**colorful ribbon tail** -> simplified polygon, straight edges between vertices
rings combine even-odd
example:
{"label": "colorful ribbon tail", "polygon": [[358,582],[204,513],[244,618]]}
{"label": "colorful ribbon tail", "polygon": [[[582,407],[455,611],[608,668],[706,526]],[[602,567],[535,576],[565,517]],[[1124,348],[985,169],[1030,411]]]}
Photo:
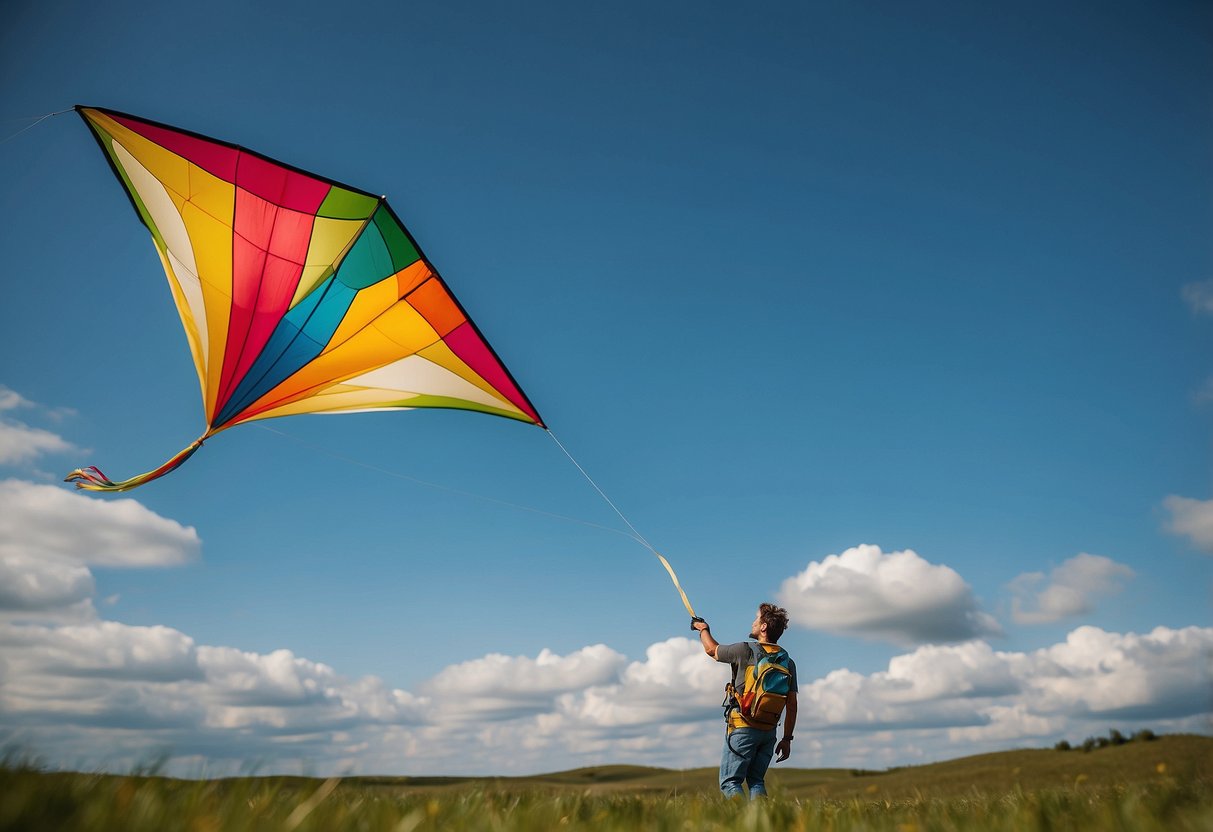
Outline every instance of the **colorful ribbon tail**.
{"label": "colorful ribbon tail", "polygon": [[63,482],[74,482],[77,489],[106,492],[121,492],[130,490],[166,475],[180,466],[201,447],[206,437],[202,436],[160,466],[153,470],[122,481],[111,481],[96,465],[74,470],[65,478]]}

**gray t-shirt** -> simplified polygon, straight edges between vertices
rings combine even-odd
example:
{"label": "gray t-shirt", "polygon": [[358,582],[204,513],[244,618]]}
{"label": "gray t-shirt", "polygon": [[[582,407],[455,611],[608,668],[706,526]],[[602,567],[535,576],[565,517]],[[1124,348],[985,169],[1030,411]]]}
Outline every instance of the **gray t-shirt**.
{"label": "gray t-shirt", "polygon": [[[746,668],[754,664],[754,652],[751,646],[752,642],[741,642],[732,644],[718,646],[716,654],[716,661],[732,665],[734,686],[739,692],[744,688]],[[797,692],[797,678],[795,662],[789,658],[788,664],[790,688],[790,692]]]}

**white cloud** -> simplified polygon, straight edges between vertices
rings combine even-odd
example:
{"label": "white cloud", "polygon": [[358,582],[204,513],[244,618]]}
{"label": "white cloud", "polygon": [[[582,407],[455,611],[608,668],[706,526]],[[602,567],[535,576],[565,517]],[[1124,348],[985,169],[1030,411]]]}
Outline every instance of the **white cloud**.
{"label": "white cloud", "polygon": [[59,558],[43,558],[19,552],[0,550],[0,610],[43,611],[69,607],[86,601],[92,597],[94,590],[93,576],[88,568],[82,564],[65,561]]}
{"label": "white cloud", "polygon": [[34,407],[33,403],[25,398],[15,391],[0,383],[0,412],[23,408]]}
{"label": "white cloud", "polygon": [[[50,726],[52,732],[75,728],[84,753],[90,739],[130,730],[148,731],[142,742],[149,751],[164,739],[155,732],[171,729],[174,750],[231,742],[230,753],[279,757],[273,745],[284,737],[306,742],[318,732],[326,744],[348,727],[415,721],[419,699],[403,691],[392,691],[378,679],[350,680],[325,665],[294,656],[287,649],[259,655],[224,647],[196,646],[191,638],[173,628],[132,626],[110,621],[95,621],[84,624],[61,626],[0,623],[0,646],[7,670],[0,682],[0,728],[6,732]],[[91,748],[93,755],[106,753],[105,746]]]}
{"label": "white cloud", "polygon": [[645,660],[627,664],[611,683],[594,686],[561,700],[559,712],[563,720],[583,728],[614,729],[699,720],[718,711],[724,684],[728,680],[729,666],[709,660],[698,641],[677,637],[652,645],[647,649]]}
{"label": "white cloud", "polygon": [[1153,718],[1194,715],[1213,708],[1213,629],[1192,627],[1176,630],[1159,626],[1147,635],[1110,633],[1089,625],[1072,630],[1065,642],[1027,655],[1018,671],[1031,691],[1028,701],[1036,712],[1112,717]]}
{"label": "white cloud", "polygon": [[17,654],[24,657],[23,672],[40,673],[58,677],[101,678],[129,681],[149,681],[170,682],[201,677],[193,640],[178,631],[163,626],[135,627],[111,621],[93,621],[87,623],[62,626],[32,625],[12,625],[0,632],[0,644],[36,647],[33,651]]}
{"label": "white cloud", "polygon": [[30,427],[17,421],[0,419],[0,464],[13,464],[29,462],[45,453],[57,453],[75,450],[75,446],[56,434],[43,429]]}
{"label": "white cloud", "polygon": [[1067,723],[1065,719],[1033,713],[1027,706],[1020,704],[1010,705],[992,705],[986,709],[986,721],[982,725],[948,728],[947,735],[950,741],[957,743],[1005,743],[1020,740],[1026,737],[1044,737],[1063,731]]}
{"label": "white cloud", "polygon": [[[102,620],[92,606],[92,565],[132,566],[180,563],[198,551],[197,533],[130,500],[103,501],[50,486],[0,481],[0,599],[0,669],[0,743],[22,745],[56,765],[123,770],[168,749],[175,774],[236,773],[254,759],[264,771],[416,773],[522,773],[618,762],[684,767],[711,764],[723,739],[719,703],[729,667],[706,658],[698,642],[680,636],[653,644],[637,662],[601,643],[561,655],[546,649],[531,657],[490,655],[443,667],[412,690],[394,688],[374,676],[355,678],[284,649],[261,653],[201,644],[177,629]],[[840,668],[814,680],[801,675],[797,765],[882,766],[957,756],[1067,732],[1073,736],[1113,726],[1205,730],[1213,681],[1213,628],[1157,629],[1146,635],[1121,635],[1083,626],[1063,643],[1030,653],[999,653],[982,641],[923,646],[891,660],[886,670],[867,675]],[[874,632],[896,619],[918,634],[940,631],[938,622],[926,627],[919,605],[932,598],[946,608],[952,632],[976,609],[967,585],[949,568],[929,564],[910,551],[891,554],[866,546],[818,564],[806,597],[839,586],[853,606],[864,590],[881,599],[928,581],[937,587],[897,606],[889,620],[851,619],[852,632]],[[1066,580],[1090,588],[1108,570],[1084,560]]]}
{"label": "white cloud", "polygon": [[1206,281],[1189,283],[1183,286],[1181,292],[1184,300],[1195,313],[1213,314],[1213,280]]}
{"label": "white cloud", "polygon": [[89,566],[123,567],[177,565],[197,556],[200,544],[196,531],[152,512],[134,500],[101,500],[59,487],[16,480],[0,481],[0,573],[0,615],[64,619],[93,618],[92,597],[96,586]]}
{"label": "white cloud", "polygon": [[[0,625],[0,737],[24,739],[39,754],[78,765],[121,768],[167,747],[179,762],[204,760],[213,771],[238,771],[242,760],[258,759],[267,771],[298,770],[301,759],[316,774],[347,770],[387,773],[527,772],[622,761],[685,767],[712,763],[722,739],[718,702],[728,666],[707,659],[697,642],[679,636],[650,646],[643,660],[631,662],[600,644],[562,655],[543,650],[536,658],[488,656],[444,668],[415,693],[389,687],[377,678],[348,679],[331,667],[279,650],[264,654],[200,645],[175,629],[95,621],[71,626]],[[886,670],[865,675],[842,668],[800,683],[797,764],[883,766],[1099,732],[1112,728],[1198,729],[1207,722],[1213,678],[1213,628],[1156,629],[1149,634],[1120,634],[1080,626],[1061,644],[1026,653],[995,651],[985,642],[924,646],[891,660]],[[451,700],[466,681],[465,694],[520,703],[525,707],[481,709],[474,718]],[[502,688],[476,692],[475,684]]]}
{"label": "white cloud", "polygon": [[227,647],[198,647],[199,664],[206,681],[196,693],[208,704],[207,726],[222,729],[245,728],[261,726],[286,735],[328,731],[369,724],[414,722],[419,720],[421,699],[403,691],[389,689],[382,681],[372,677],[354,680],[343,677],[329,666],[299,657],[284,649],[265,654],[250,653]]}
{"label": "white cloud", "polygon": [[12,556],[114,567],[164,566],[184,563],[197,555],[200,542],[196,531],[151,511],[133,499],[105,500],[91,497],[60,487],[15,480],[0,481],[0,504],[6,508],[0,515],[0,557]]}
{"label": "white cloud", "polygon": [[[27,463],[46,453],[61,453],[80,450],[59,435],[41,428],[31,427],[16,419],[0,416],[0,464],[8,465]],[[0,415],[21,409],[34,409],[37,405],[6,386],[0,384]],[[42,410],[57,420],[58,412]]]}
{"label": "white cloud", "polygon": [[975,641],[956,645],[927,645],[891,660],[887,670],[866,676],[847,670],[837,670],[801,688],[801,722],[821,730],[837,731],[841,730],[922,729],[983,724],[986,720],[984,709],[990,702],[1014,696],[1022,690],[1022,682],[1007,663],[1006,654],[994,652],[987,643]]}
{"label": "white cloud", "polygon": [[599,643],[562,657],[545,649],[534,659],[523,656],[511,657],[495,654],[446,667],[427,683],[425,690],[445,716],[482,718],[487,715],[518,716],[550,710],[559,695],[614,681],[626,661],[626,657]]}
{"label": "white cloud", "polygon": [[1167,526],[1168,531],[1174,534],[1186,537],[1197,547],[1213,555],[1213,500],[1202,501],[1176,495],[1170,495],[1164,499],[1163,504],[1170,514]]}
{"label": "white cloud", "polygon": [[1048,577],[1041,573],[1023,573],[1011,582],[1013,618],[1017,623],[1028,624],[1054,622],[1067,617],[1091,612],[1094,597],[1114,594],[1122,590],[1122,582],[1135,575],[1131,568],[1103,556],[1081,553],[1054,568]]}
{"label": "white cloud", "polygon": [[951,567],[931,564],[912,550],[884,553],[878,546],[861,545],[810,564],[804,571],[784,581],[778,595],[779,602],[788,609],[793,624],[829,632],[878,638],[905,645],[918,643],[959,641],[1002,632],[994,618],[981,611],[969,585]]}
{"label": "white cloud", "polygon": [[947,729],[948,736],[1005,741],[1052,734],[1093,723],[1103,730],[1114,720],[1180,720],[1191,717],[1204,718],[1213,707],[1208,691],[1213,688],[1213,628],[1157,629],[1146,635],[1109,633],[1093,627],[1079,627],[1063,643],[1030,653],[997,653],[984,643],[924,647],[890,661],[888,670],[866,676],[845,670],[836,670],[802,688],[800,696],[800,722],[818,731]]}

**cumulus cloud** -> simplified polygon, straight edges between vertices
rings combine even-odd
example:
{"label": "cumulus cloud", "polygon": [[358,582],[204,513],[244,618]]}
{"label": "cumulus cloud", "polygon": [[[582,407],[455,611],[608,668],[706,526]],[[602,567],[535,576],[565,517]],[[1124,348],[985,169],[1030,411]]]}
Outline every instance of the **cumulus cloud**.
{"label": "cumulus cloud", "polygon": [[29,462],[45,453],[55,453],[75,450],[74,446],[58,435],[43,429],[31,427],[14,420],[0,419],[0,464],[13,464]]}
{"label": "cumulus cloud", "polygon": [[86,566],[57,559],[47,560],[12,551],[0,553],[0,610],[43,611],[69,607],[88,601],[94,593],[93,575]]}
{"label": "cumulus cloud", "polygon": [[172,628],[132,626],[106,620],[80,625],[0,624],[0,646],[7,671],[0,677],[0,737],[23,737],[40,752],[118,769],[165,747],[179,760],[202,756],[218,769],[238,770],[241,759],[259,759],[272,771],[308,760],[308,766],[386,771],[433,771],[433,765],[493,772],[534,770],[589,760],[604,762],[631,756],[659,764],[679,765],[691,747],[696,755],[710,755],[719,737],[704,721],[713,722],[727,667],[707,660],[698,644],[682,637],[651,646],[642,661],[633,662],[601,644],[560,655],[544,649],[536,657],[491,655],[443,668],[414,692],[390,688],[378,678],[349,679],[328,666],[279,650],[265,654],[201,645]]}
{"label": "cumulus cloud", "polygon": [[559,713],[563,721],[583,729],[630,729],[699,720],[718,712],[724,683],[728,677],[728,666],[707,660],[700,642],[678,637],[649,646],[644,661],[630,662],[612,683],[593,686],[573,696],[568,696],[559,701]]}
{"label": "cumulus cloud", "polygon": [[0,383],[0,412],[10,411],[15,409],[34,407],[33,403],[15,391]]}
{"label": "cumulus cloud", "polygon": [[223,729],[259,727],[272,733],[290,735],[308,734],[318,731],[344,730],[352,726],[386,723],[401,724],[418,721],[421,699],[403,691],[390,689],[380,680],[373,677],[352,680],[342,676],[329,666],[296,656],[284,648],[264,655],[223,647],[198,647],[199,664],[205,681],[197,693],[208,705],[207,726]]}
{"label": "cumulus cloud", "polygon": [[132,499],[112,501],[96,499],[59,487],[14,480],[0,481],[0,564],[0,613],[35,614],[60,614],[68,617],[91,616],[95,583],[89,566],[122,567],[166,566],[184,563],[198,554],[200,543],[196,530],[156,514]]}
{"label": "cumulus cloud", "polygon": [[1073,630],[1064,643],[1029,653],[996,653],[985,643],[924,647],[891,661],[888,670],[866,676],[838,670],[811,684],[801,693],[801,718],[823,730],[860,727],[874,729],[936,726],[965,730],[952,736],[1006,738],[1047,735],[1082,720],[1147,719],[1178,719],[1206,714],[1213,705],[1208,694],[1213,682],[1213,629],[1192,627],[1177,630],[1159,627],[1147,635],[1110,633],[1091,626]]}
{"label": "cumulus cloud", "polygon": [[[332,667],[283,649],[262,653],[199,643],[178,629],[104,621],[91,606],[94,587],[89,566],[159,566],[184,562],[199,549],[197,533],[130,500],[102,501],[59,488],[11,480],[0,485],[0,743],[23,745],[56,765],[123,770],[167,749],[175,773],[236,773],[255,759],[265,771],[433,773],[524,773],[620,761],[682,767],[711,763],[722,738],[719,704],[729,666],[706,659],[698,641],[680,637],[657,642],[634,662],[602,643],[561,654],[546,649],[533,656],[488,655],[443,667],[408,691],[373,677],[351,678]],[[1061,643],[1030,653],[999,653],[984,641],[925,645],[892,659],[885,670],[865,675],[843,668],[800,681],[799,765],[886,765],[948,757],[1071,730],[1078,734],[1115,725],[1193,730],[1208,720],[1213,673],[1213,628],[1157,629],[1146,635],[1111,633],[1083,626]],[[875,547],[860,547],[816,564],[784,585],[803,604],[837,593],[845,632],[932,635],[987,631],[966,584],[949,568],[930,564],[912,552],[883,553]],[[1120,575],[1093,555],[1056,569],[1052,582],[1091,588]]]}
{"label": "cumulus cloud", "polygon": [[603,644],[583,648],[563,657],[544,648],[534,659],[524,656],[511,657],[498,654],[492,654],[445,668],[426,684],[425,689],[449,717],[482,718],[489,715],[497,717],[518,716],[551,710],[559,695],[607,683],[615,679],[627,658]]}
{"label": "cumulus cloud", "polygon": [[0,556],[16,554],[40,559],[66,559],[73,562],[112,567],[139,567],[171,565],[185,563],[196,555],[200,545],[196,530],[159,515],[132,499],[102,500],[60,487],[15,480],[0,481],[0,502],[6,509],[0,516]]}
{"label": "cumulus cloud", "polygon": [[1038,572],[1021,574],[1011,582],[1013,619],[1019,624],[1032,624],[1054,622],[1064,618],[1091,612],[1095,598],[1118,593],[1123,587],[1123,582],[1136,574],[1130,567],[1103,556],[1081,553],[1057,566],[1048,576]]}
{"label": "cumulus cloud", "polygon": [[27,661],[20,669],[24,672],[69,678],[172,682],[200,677],[198,662],[192,639],[177,631],[163,626],[133,627],[110,621],[94,621],[81,624],[58,626],[12,626],[0,633],[0,642],[6,646],[33,647],[37,649],[22,654]]}
{"label": "cumulus cloud", "polygon": [[1195,313],[1213,314],[1213,279],[1201,282],[1195,282],[1184,285],[1181,291],[1183,299]]}
{"label": "cumulus cloud", "polygon": [[1000,634],[1000,627],[992,617],[981,611],[969,585],[950,567],[930,563],[911,550],[883,553],[879,546],[861,545],[810,564],[804,571],[784,581],[778,595],[779,602],[788,609],[793,624],[823,631],[883,639],[898,644],[963,641],[979,636]]}
{"label": "cumulus cloud", "polygon": [[[678,766],[702,765],[718,755],[721,736],[718,702],[728,666],[707,660],[697,642],[679,637],[651,645],[642,660],[631,661],[601,644],[559,655],[546,650],[535,657],[487,656],[443,668],[414,692],[391,688],[375,676],[354,679],[283,649],[264,654],[200,645],[175,629],[96,621],[70,626],[0,625],[5,671],[0,677],[0,737],[24,737],[39,753],[116,768],[167,746],[179,761],[205,759],[214,770],[238,771],[243,759],[259,759],[267,770],[297,770],[300,759],[316,774],[350,769],[383,773],[527,772],[619,761]],[[1192,729],[1208,718],[1213,677],[1213,628],[1158,628],[1147,634],[1121,634],[1080,626],[1061,643],[1031,652],[999,652],[983,641],[924,646],[893,658],[884,670],[865,675],[841,668],[800,683],[798,764],[890,765],[1105,729],[1111,726]],[[460,692],[490,703],[474,714],[454,699]],[[475,683],[502,689],[476,691]]]}
{"label": "cumulus cloud", "polygon": [[1213,554],[1213,500],[1203,501],[1171,494],[1162,503],[1170,515],[1167,525],[1168,532],[1188,538],[1195,546],[1206,552]]}
{"label": "cumulus cloud", "polygon": [[1028,700],[1037,713],[1145,719],[1182,717],[1207,713],[1213,705],[1213,629],[1190,627],[1177,630],[1159,626],[1146,635],[1110,633],[1087,625],[1071,631],[1065,642],[1027,655],[1019,671],[1031,691]]}
{"label": "cumulus cloud", "polygon": [[[0,681],[0,723],[5,732],[48,725],[78,728],[83,746],[116,729],[174,730],[171,739],[182,748],[197,747],[224,735],[234,745],[230,752],[275,755],[273,744],[283,736],[306,739],[318,731],[331,743],[333,733],[354,725],[405,724],[414,718],[419,700],[404,691],[392,691],[378,679],[350,680],[325,665],[297,657],[285,649],[259,655],[224,647],[197,646],[191,638],[173,628],[132,626],[108,620],[75,625],[0,624],[0,643],[8,670]],[[158,741],[154,732],[144,738],[149,750]]]}
{"label": "cumulus cloud", "polygon": [[59,435],[41,428],[32,427],[7,415],[14,411],[35,408],[35,404],[4,385],[0,385],[0,464],[10,465],[27,463],[46,453],[62,453],[79,449]]}
{"label": "cumulus cloud", "polygon": [[799,724],[829,731],[921,729],[984,724],[986,720],[984,709],[990,701],[1013,696],[1022,690],[1022,682],[1007,665],[1004,655],[997,653],[985,642],[970,642],[958,645],[926,645],[911,653],[893,658],[886,671],[865,675],[844,669],[836,670],[801,688]]}

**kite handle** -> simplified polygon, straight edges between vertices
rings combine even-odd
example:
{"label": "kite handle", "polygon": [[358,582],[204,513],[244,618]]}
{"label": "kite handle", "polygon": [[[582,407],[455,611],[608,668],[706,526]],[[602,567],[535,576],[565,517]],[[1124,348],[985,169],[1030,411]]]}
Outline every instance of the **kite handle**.
{"label": "kite handle", "polygon": [[690,625],[692,630],[698,630],[695,626],[696,623],[706,623],[705,619],[694,615],[691,619],[691,623]]}

